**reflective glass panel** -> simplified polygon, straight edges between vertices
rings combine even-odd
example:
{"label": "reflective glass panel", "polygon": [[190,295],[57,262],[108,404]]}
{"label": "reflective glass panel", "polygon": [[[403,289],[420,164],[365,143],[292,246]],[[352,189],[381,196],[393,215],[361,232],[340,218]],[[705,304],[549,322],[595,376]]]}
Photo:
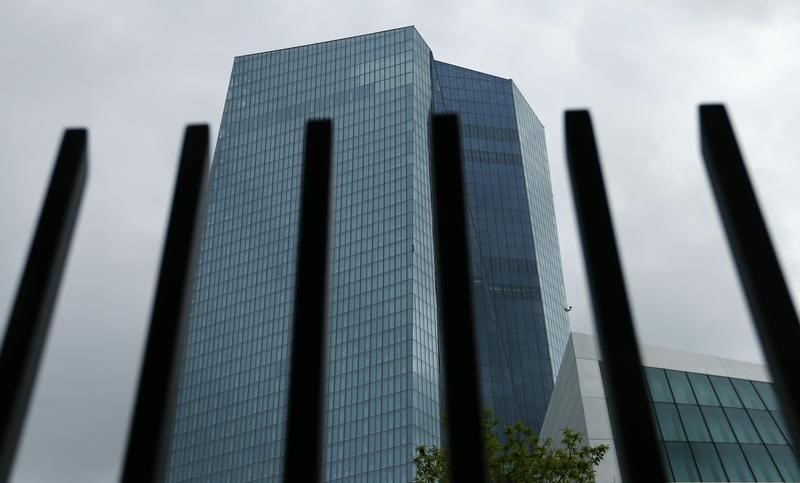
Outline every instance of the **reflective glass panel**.
{"label": "reflective glass panel", "polygon": [[742,449],[757,481],[762,482],[768,482],[781,481],[781,477],[766,449],[763,445],[744,444]]}
{"label": "reflective glass panel", "polygon": [[752,472],[738,444],[715,444],[724,468],[728,476],[729,481],[754,481]]}
{"label": "reflective glass panel", "polygon": [[711,438],[707,429],[706,424],[701,414],[700,408],[695,405],[678,405],[678,409],[688,441],[695,441],[704,442],[711,441]]}
{"label": "reflective glass panel", "polygon": [[650,390],[652,400],[656,402],[673,402],[673,399],[666,376],[663,369],[645,367],[645,372]]}
{"label": "reflective glass panel", "polygon": [[769,411],[775,421],[779,427],[785,439],[789,439],[790,438],[787,427],[784,420],[783,415],[781,411]]}
{"label": "reflective glass panel", "polygon": [[743,407],[729,379],[724,377],[716,376],[708,376],[711,382],[722,406],[731,407]]}
{"label": "reflective glass panel", "polygon": [[667,442],[665,444],[668,457],[675,481],[698,481],[700,478],[688,444],[686,443]]}
{"label": "reflective glass panel", "polygon": [[674,404],[664,403],[655,403],[656,415],[661,433],[664,441],[685,441],[686,437],[676,408]]}
{"label": "reflective glass panel", "polygon": [[764,443],[771,444],[785,444],[786,442],[781,431],[767,410],[747,410],[756,428]]}
{"label": "reflective glass panel", "polygon": [[749,417],[744,409],[732,408],[725,408],[725,412],[730,422],[737,439],[741,443],[760,443],[761,441],[759,436]]}
{"label": "reflective glass panel", "polygon": [[732,443],[737,441],[727,418],[720,407],[711,407],[703,406],[701,410],[708,426],[708,428],[714,442],[727,443]]}
{"label": "reflective glass panel", "polygon": [[752,381],[752,385],[754,386],[762,400],[768,409],[773,410],[780,410],[779,403],[773,385],[769,383],[757,381]]}
{"label": "reflective glass panel", "polygon": [[768,445],[768,450],[782,475],[786,481],[800,481],[800,465],[795,454],[788,445]]}
{"label": "reflective glass panel", "polygon": [[674,398],[677,403],[692,404],[696,404],[696,400],[686,374],[685,372],[670,370],[665,370]]}
{"label": "reflective glass panel", "polygon": [[731,379],[734,387],[745,407],[749,409],[764,409],[765,407],[750,381],[738,379]]}
{"label": "reflective glass panel", "polygon": [[719,405],[719,401],[709,380],[706,374],[688,373],[688,377],[694,391],[698,404],[703,405]]}
{"label": "reflective glass panel", "polygon": [[713,482],[726,481],[727,478],[716,450],[712,443],[691,443],[691,447],[702,481],[707,482]]}

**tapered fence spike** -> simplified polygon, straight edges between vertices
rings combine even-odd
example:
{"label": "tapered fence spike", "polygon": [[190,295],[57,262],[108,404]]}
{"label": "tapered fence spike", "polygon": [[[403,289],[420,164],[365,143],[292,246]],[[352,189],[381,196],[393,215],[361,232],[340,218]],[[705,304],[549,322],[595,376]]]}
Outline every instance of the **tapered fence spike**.
{"label": "tapered fence spike", "polygon": [[443,114],[432,117],[432,141],[431,182],[439,309],[440,343],[443,352],[445,399],[447,425],[445,429],[450,482],[487,482],[487,472],[483,433],[474,318],[464,177],[458,116]]}
{"label": "tapered fence spike", "polygon": [[602,358],[606,368],[606,391],[616,450],[623,481],[638,482],[664,482],[666,478],[642,367],[638,344],[626,289],[590,115],[587,110],[565,112],[566,154],[592,302],[594,316]]}
{"label": "tapered fence spike", "polygon": [[36,229],[7,326],[0,355],[0,442],[0,482],[8,481],[12,468],[50,325],[53,309],[56,301],[86,182],[88,167],[87,151],[88,133],[86,129],[68,129],[64,133]]}
{"label": "tapered fence spike", "polygon": [[775,388],[794,444],[800,444],[800,322],[773,246],[729,118],[724,105],[703,105],[699,107],[701,147],[706,168],[739,277]]}
{"label": "tapered fence spike", "polygon": [[209,127],[205,125],[189,125],[185,132],[151,318],[121,478],[122,483],[160,483],[164,481],[171,432],[173,428],[179,367],[184,348],[188,323],[190,298],[198,257],[199,245],[205,217],[209,161]]}
{"label": "tapered fence spike", "polygon": [[306,127],[303,167],[299,234],[290,374],[284,481],[288,483],[304,481],[311,482],[321,481],[325,390],[325,370],[327,363],[328,316],[329,308],[329,257],[332,184],[332,124],[330,120],[310,121]]}

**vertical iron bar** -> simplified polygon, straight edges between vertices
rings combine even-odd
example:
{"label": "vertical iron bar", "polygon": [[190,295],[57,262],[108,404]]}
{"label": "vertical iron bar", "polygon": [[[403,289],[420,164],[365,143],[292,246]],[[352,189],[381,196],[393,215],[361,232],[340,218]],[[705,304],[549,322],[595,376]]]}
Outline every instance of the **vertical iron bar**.
{"label": "vertical iron bar", "polygon": [[327,363],[327,354],[329,282],[329,233],[332,184],[332,124],[330,120],[309,121],[306,127],[301,196],[293,328],[284,478],[285,482],[312,482],[321,480],[325,387],[325,367]]}
{"label": "vertical iron bar", "polygon": [[198,258],[199,244],[205,218],[207,182],[209,165],[209,127],[205,125],[191,125],[186,128],[157,286],[125,458],[121,481],[127,483],[162,483],[165,475],[169,445],[175,410],[179,367],[185,343],[189,313],[190,295]]}
{"label": "vertical iron bar", "polygon": [[436,244],[437,288],[439,303],[441,345],[443,352],[447,417],[447,445],[451,482],[485,482],[487,477],[484,447],[472,297],[464,181],[458,120],[456,115],[435,115],[432,119],[432,158],[431,169],[434,228]]}
{"label": "vertical iron bar", "polygon": [[565,112],[566,151],[589,285],[602,356],[607,368],[607,385],[614,437],[623,481],[640,482],[655,482],[666,481],[641,363],[636,335],[627,295],[591,120],[587,110]]}
{"label": "vertical iron bar", "polygon": [[88,170],[87,151],[88,132],[84,129],[68,129],[64,133],[38,223],[8,323],[0,357],[0,472],[0,482],[9,478],[50,324],[51,318],[85,185]]}
{"label": "vertical iron bar", "polygon": [[800,362],[800,322],[763,218],[728,116],[724,105],[702,105],[699,109],[702,150],[706,167],[739,276],[773,381],[795,445],[800,444]]}

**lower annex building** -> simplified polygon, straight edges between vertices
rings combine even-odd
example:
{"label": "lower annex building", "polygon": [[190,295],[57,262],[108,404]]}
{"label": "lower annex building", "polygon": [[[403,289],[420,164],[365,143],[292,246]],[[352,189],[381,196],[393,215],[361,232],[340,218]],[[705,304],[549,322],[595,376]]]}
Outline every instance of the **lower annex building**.
{"label": "lower annex building", "polygon": [[[797,457],[797,449],[790,446],[788,432],[767,369],[763,365],[646,345],[640,347],[651,402],[669,481],[684,482],[800,482],[800,464]],[[622,482],[615,450],[603,380],[603,364],[596,336],[572,332],[562,363],[540,436],[560,440],[561,428],[568,427],[579,431],[590,444],[608,444],[611,448],[597,469],[597,483]]]}
{"label": "lower annex building", "polygon": [[268,482],[281,480],[288,380],[303,130],[308,119],[331,117],[334,127],[334,183],[329,351],[327,382],[324,480],[329,481],[411,481],[415,446],[440,443],[442,407],[429,176],[429,119],[434,112],[456,112],[461,117],[483,400],[505,421],[523,420],[537,428],[541,426],[569,333],[543,126],[512,81],[437,61],[415,27],[403,28],[235,58],[211,170],[208,212],[194,290],[169,463],[169,482]]}

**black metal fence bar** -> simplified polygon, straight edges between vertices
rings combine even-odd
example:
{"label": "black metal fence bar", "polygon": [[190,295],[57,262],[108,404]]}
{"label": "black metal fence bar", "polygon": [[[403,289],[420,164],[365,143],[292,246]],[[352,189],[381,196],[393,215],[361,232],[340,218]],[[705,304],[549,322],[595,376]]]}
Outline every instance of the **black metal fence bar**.
{"label": "black metal fence bar", "polygon": [[566,152],[575,204],[601,352],[606,368],[607,383],[606,388],[614,438],[623,481],[638,482],[654,482],[665,481],[665,474],[656,435],[648,394],[643,375],[636,336],[626,291],[597,149],[589,113],[583,110],[565,112]]}
{"label": "black metal fence bar", "polygon": [[296,283],[295,290],[293,328],[284,478],[285,482],[312,482],[321,480],[325,389],[325,377],[327,361],[329,278],[329,234],[332,184],[332,122],[327,120],[309,122],[306,128],[303,169]]}
{"label": "black metal fence bar", "polygon": [[178,373],[185,342],[189,312],[190,295],[198,258],[199,242],[204,224],[209,164],[209,129],[207,125],[193,125],[186,128],[175,187],[173,200],[144,357],[121,479],[124,483],[161,483],[165,478],[166,462],[175,411]]}
{"label": "black metal fence bar", "polygon": [[49,327],[51,318],[85,185],[88,170],[87,149],[88,132],[84,129],[68,129],[64,133],[38,223],[8,323],[0,357],[0,461],[0,481],[7,481],[10,474]]}
{"label": "black metal fence bar", "polygon": [[458,121],[456,115],[435,115],[432,120],[432,141],[431,186],[436,250],[437,282],[440,322],[440,346],[443,352],[447,426],[446,430],[450,477],[453,482],[486,482],[486,472],[472,298],[464,181]]}
{"label": "black metal fence bar", "polygon": [[720,105],[704,105],[699,108],[702,150],[707,170],[741,282],[772,378],[795,444],[800,444],[800,323],[763,218],[731,125],[724,106]]}

